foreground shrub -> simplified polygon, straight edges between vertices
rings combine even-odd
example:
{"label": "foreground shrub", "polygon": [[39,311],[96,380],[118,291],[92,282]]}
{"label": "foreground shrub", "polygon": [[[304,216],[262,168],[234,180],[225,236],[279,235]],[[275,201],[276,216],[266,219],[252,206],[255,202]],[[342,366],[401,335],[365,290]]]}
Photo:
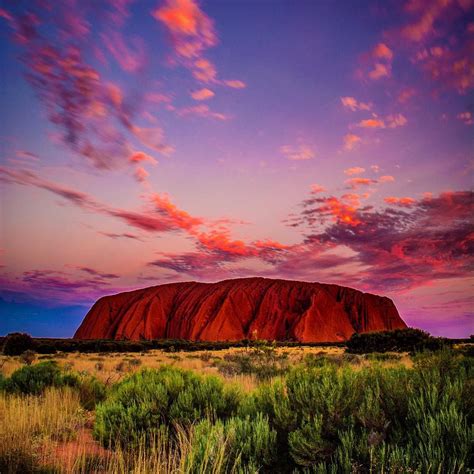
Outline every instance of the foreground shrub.
{"label": "foreground shrub", "polygon": [[3,354],[11,356],[16,356],[21,354],[28,350],[33,349],[35,344],[33,339],[28,334],[24,333],[11,333],[6,336],[3,347]]}
{"label": "foreground shrub", "polygon": [[289,470],[295,467],[308,468],[313,472],[391,472],[462,473],[473,467],[471,458],[473,429],[472,425],[473,363],[448,350],[437,353],[426,353],[415,361],[415,368],[372,366],[354,370],[348,363],[339,367],[331,362],[319,362],[317,367],[302,366],[291,371],[285,379],[262,385],[243,402],[239,410],[240,416],[256,417],[259,413],[269,418],[270,428],[276,431],[279,459],[289,459],[295,464],[287,466]]}
{"label": "foreground shrub", "polygon": [[202,421],[195,426],[193,433],[191,451],[187,461],[188,467],[192,467],[192,472],[208,472],[206,466],[222,462],[224,472],[258,472],[262,467],[271,465],[277,460],[276,443],[276,431],[271,429],[267,418],[258,413],[255,419],[232,417],[224,422],[219,420],[214,423],[208,419]]}
{"label": "foreground shrub", "polygon": [[80,378],[77,388],[79,395],[79,399],[82,407],[87,410],[94,410],[97,404],[105,400],[106,396],[106,389],[105,384],[94,377],[90,376],[84,376]]}
{"label": "foreground shrub", "polygon": [[381,353],[388,352],[411,352],[423,350],[439,350],[446,344],[445,340],[441,338],[433,338],[427,333],[418,329],[409,328],[390,331],[371,332],[358,334],[358,333],[353,334],[347,342],[347,351],[351,353],[361,354],[366,353],[377,352]]}
{"label": "foreground shrub", "polygon": [[119,444],[138,443],[143,436],[153,435],[177,424],[188,425],[207,417],[225,419],[235,413],[241,396],[239,391],[232,387],[225,386],[219,378],[209,376],[203,377],[189,371],[166,366],[156,370],[144,370],[133,375],[114,386],[107,400],[97,406],[94,435],[105,444]]}
{"label": "foreground shrub", "polygon": [[39,363],[35,365],[25,366],[15,371],[4,383],[5,389],[11,393],[18,393],[35,395],[39,395],[48,387],[78,386],[79,382],[78,377],[72,374],[63,373],[57,364],[53,361],[49,361]]}

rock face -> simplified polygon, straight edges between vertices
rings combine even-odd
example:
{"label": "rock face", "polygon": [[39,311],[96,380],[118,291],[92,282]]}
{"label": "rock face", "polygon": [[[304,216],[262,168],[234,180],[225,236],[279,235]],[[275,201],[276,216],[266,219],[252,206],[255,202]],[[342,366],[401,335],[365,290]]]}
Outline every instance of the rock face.
{"label": "rock face", "polygon": [[166,284],[101,298],[93,306],[78,329],[74,337],[80,339],[163,339],[167,338],[203,341],[218,341],[250,339],[255,337],[268,340],[289,340],[305,342],[342,341],[347,339],[355,332],[362,332],[397,329],[407,327],[390,298],[373,295],[337,285],[259,278],[244,278],[211,283],[190,282]]}

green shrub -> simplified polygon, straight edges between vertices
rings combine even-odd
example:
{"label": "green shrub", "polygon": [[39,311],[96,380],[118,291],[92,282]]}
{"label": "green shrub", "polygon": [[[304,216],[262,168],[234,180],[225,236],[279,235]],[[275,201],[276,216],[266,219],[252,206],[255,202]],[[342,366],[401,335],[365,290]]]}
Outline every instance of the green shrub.
{"label": "green shrub", "polygon": [[66,374],[62,373],[58,365],[52,361],[38,363],[37,365],[25,366],[15,371],[6,382],[6,389],[10,392],[37,395],[41,394],[46,387],[53,386],[59,387],[64,386],[77,386],[79,383],[78,377],[72,374]]}
{"label": "green shrub", "polygon": [[265,343],[261,343],[245,352],[239,352],[226,354],[223,360],[217,360],[213,363],[223,375],[230,376],[241,374],[253,374],[260,380],[268,379],[283,374],[287,369],[289,364],[288,359],[288,354],[277,354],[275,345],[268,345]]}
{"label": "green shrub", "polygon": [[[192,447],[187,468],[193,472],[206,472],[206,466],[214,464],[219,461],[223,462],[223,472],[258,472],[261,468],[271,466],[277,459],[276,431],[271,429],[267,418],[258,413],[256,419],[232,417],[224,422],[218,420],[214,423],[207,419],[202,421],[196,425],[193,432]],[[214,458],[215,457],[222,457],[222,461]]]}
{"label": "green shrub", "polygon": [[317,367],[302,366],[294,369],[283,379],[259,386],[240,406],[239,415],[254,417],[261,413],[269,419],[270,428],[276,430],[278,451],[280,459],[291,459],[294,463],[289,470],[299,467],[309,469],[313,472],[433,472],[461,473],[473,467],[472,451],[473,395],[474,386],[472,361],[447,350],[434,353],[428,352],[416,356],[413,370],[400,365],[391,368],[376,365],[355,370],[346,362],[339,366],[318,357]]}
{"label": "green shrub", "polygon": [[235,413],[240,399],[240,392],[234,387],[225,387],[220,379],[210,376],[202,377],[190,371],[164,366],[157,370],[144,370],[131,376],[114,386],[108,398],[96,408],[95,436],[105,444],[118,444],[137,443],[141,437],[154,435],[161,426],[170,427],[175,423],[187,425],[207,417],[214,417],[224,419]]}
{"label": "green shrub", "polygon": [[35,344],[31,336],[25,333],[11,333],[6,336],[3,347],[3,354],[11,356],[16,356],[21,354],[28,350],[33,349]]}
{"label": "green shrub", "polygon": [[78,389],[80,402],[83,408],[87,410],[94,410],[97,404],[105,400],[106,394],[106,388],[104,384],[100,381],[94,377],[90,376],[84,376],[79,380]]}
{"label": "green shrub", "polygon": [[410,352],[424,350],[438,350],[446,345],[446,340],[439,338],[433,338],[427,333],[418,329],[409,328],[405,329],[399,329],[391,331],[386,331],[362,333],[354,333],[346,343],[348,352],[358,354],[374,352]]}

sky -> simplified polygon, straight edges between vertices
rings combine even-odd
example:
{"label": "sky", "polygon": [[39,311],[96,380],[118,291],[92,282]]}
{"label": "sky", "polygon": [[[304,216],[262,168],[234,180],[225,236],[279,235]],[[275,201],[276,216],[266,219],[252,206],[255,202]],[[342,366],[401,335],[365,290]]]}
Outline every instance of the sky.
{"label": "sky", "polygon": [[103,295],[176,281],[210,281],[251,276],[334,283],[392,297],[406,323],[440,336],[465,337],[474,332],[473,243],[474,2],[470,0],[345,1],[141,0],[3,0],[0,4],[0,195],[0,334],[23,330],[35,336],[70,337],[93,302]]}

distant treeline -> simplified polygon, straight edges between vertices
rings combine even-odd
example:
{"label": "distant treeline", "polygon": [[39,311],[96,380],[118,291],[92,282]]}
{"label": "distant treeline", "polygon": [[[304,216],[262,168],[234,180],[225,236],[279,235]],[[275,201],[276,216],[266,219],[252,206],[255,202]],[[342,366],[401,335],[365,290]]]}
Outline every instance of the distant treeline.
{"label": "distant treeline", "polygon": [[[261,344],[261,341],[247,340],[233,341],[193,341],[178,339],[138,340],[140,341],[123,340],[93,339],[89,340],[69,339],[39,338],[31,338],[32,344],[29,348],[41,354],[49,354],[57,352],[74,352],[76,351],[85,353],[110,352],[144,352],[149,350],[158,349],[168,352],[185,351],[196,351],[223,350],[234,347],[251,347],[255,345]],[[289,341],[273,343],[278,347],[296,347],[305,346],[322,347],[335,346],[344,347],[346,342],[334,342],[304,343]],[[0,347],[3,347],[5,342],[9,336],[5,337],[0,337]]]}
{"label": "distant treeline", "polygon": [[5,354],[18,355],[27,350],[32,350],[41,354],[52,354],[56,352],[81,352],[85,353],[112,352],[145,352],[149,350],[158,349],[168,352],[183,351],[204,351],[223,350],[235,347],[249,347],[260,346],[264,341],[277,347],[325,347],[332,346],[345,347],[348,352],[356,353],[385,352],[393,351],[395,352],[427,350],[436,350],[448,345],[473,342],[473,336],[469,339],[452,339],[433,337],[427,333],[418,329],[409,328],[390,331],[372,332],[360,334],[354,334],[348,341],[340,342],[323,342],[305,343],[293,341],[265,341],[251,340],[229,341],[192,341],[180,339],[164,339],[132,341],[128,340],[119,340],[95,339],[87,340],[73,339],[31,338],[28,334],[14,333],[0,339],[0,346]]}

